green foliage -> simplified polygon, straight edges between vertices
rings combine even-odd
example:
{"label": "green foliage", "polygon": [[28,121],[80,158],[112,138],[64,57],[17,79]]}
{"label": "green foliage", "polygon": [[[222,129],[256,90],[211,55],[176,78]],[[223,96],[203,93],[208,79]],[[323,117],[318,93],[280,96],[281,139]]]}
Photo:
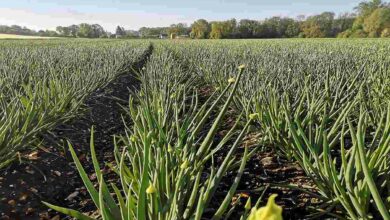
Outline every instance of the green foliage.
{"label": "green foliage", "polygon": [[330,12],[321,13],[323,14],[308,17],[303,23],[302,26],[302,30],[306,37],[311,38],[319,38],[329,36],[330,38],[333,34],[332,31],[332,27],[334,19],[334,13]]}
{"label": "green foliage", "polygon": [[202,19],[200,19],[196,21],[191,25],[191,37],[197,39],[207,39],[209,36],[211,29],[210,25],[209,24],[206,20]]}
{"label": "green foliage", "polygon": [[387,28],[390,28],[390,7],[388,8],[379,8],[373,11],[364,21],[364,31],[375,37],[379,37],[382,31]]}
{"label": "green foliage", "polygon": [[[303,122],[297,117],[290,119],[291,115],[287,112],[286,117],[288,121],[291,134],[293,138],[293,151],[294,157],[309,176],[314,180],[320,195],[325,196],[327,208],[324,209],[329,213],[335,204],[340,203],[344,209],[340,216],[348,216],[352,219],[366,219],[371,218],[373,214],[369,207],[372,199],[377,208],[375,216],[380,216],[384,219],[390,219],[390,216],[385,204],[385,196],[381,197],[380,192],[386,192],[387,188],[387,181],[390,174],[388,168],[389,165],[387,156],[390,151],[389,145],[390,141],[390,106],[375,130],[374,140],[370,141],[366,141],[368,129],[367,124],[369,119],[365,113],[360,114],[358,125],[354,126],[348,115],[352,105],[347,105],[335,122],[329,133],[325,127],[326,120],[329,120],[329,113],[325,112],[319,127],[313,128],[302,127]],[[336,150],[338,156],[333,156]]]}
{"label": "green foliage", "polygon": [[1,116],[0,121],[0,167],[13,158],[15,154],[28,148],[34,148],[38,135],[51,129],[58,124],[66,121],[79,114],[84,100],[90,94],[97,89],[107,84],[119,74],[129,70],[130,66],[140,58],[146,49],[147,43],[141,43],[139,47],[127,42],[119,42],[115,43],[109,42],[69,41],[54,41],[47,43],[42,43],[31,41],[9,41],[0,43],[0,112]]}
{"label": "green foliage", "polygon": [[232,20],[229,20],[221,22],[212,22],[211,25],[210,39],[214,39],[231,38],[235,38],[236,34],[237,27],[237,23],[235,19],[230,19]]}
{"label": "green foliage", "polygon": [[126,33],[124,28],[123,27],[117,26],[115,33],[116,37],[120,37],[119,38],[124,36]]}
{"label": "green foliage", "polygon": [[78,25],[73,25],[66,27],[61,26],[57,26],[56,30],[58,35],[64,37],[70,37],[91,38],[100,38],[107,37],[107,33],[101,25],[97,24],[92,24],[82,23]]}
{"label": "green foliage", "polygon": [[382,31],[381,36],[383,38],[389,38],[390,36],[390,28],[386,28]]}
{"label": "green foliage", "polygon": [[189,31],[189,30],[186,24],[182,23],[177,23],[179,24],[172,24],[168,30],[168,34],[171,35],[173,34],[177,36],[183,35],[187,35]]}
{"label": "green foliage", "polygon": [[[315,197],[323,203],[312,209],[313,213],[310,217],[317,218],[324,215],[328,215],[339,218],[356,219],[388,219],[389,201],[389,156],[390,97],[389,58],[388,41],[380,40],[353,40],[349,41],[337,40],[300,40],[271,40],[263,41],[249,40],[244,43],[237,41],[201,43],[195,42],[172,46],[180,54],[184,54],[205,80],[216,87],[222,87],[226,85],[225,79],[237,63],[245,63],[247,67],[243,80],[238,89],[234,103],[237,109],[242,109],[248,114],[254,112],[258,113],[257,129],[266,147],[273,148],[280,156],[297,162],[312,180],[315,186]],[[295,189],[306,190],[301,186],[289,186]]]}
{"label": "green foliage", "polygon": [[239,21],[238,30],[241,36],[239,37],[244,38],[252,38],[255,36],[256,32],[256,27],[258,26],[258,22],[253,20],[243,19]]}
{"label": "green foliage", "polygon": [[353,37],[357,38],[364,37],[368,37],[373,38],[380,37],[384,29],[390,27],[390,5],[382,2],[381,0],[372,0],[372,1],[360,3],[355,9],[358,13],[358,15],[355,20],[351,29],[340,35],[343,37]]}
{"label": "green foliage", "polygon": [[[304,186],[288,186],[308,192],[322,204],[309,208],[313,213],[307,217],[318,218],[326,215],[342,219],[389,219],[390,139],[390,60],[389,41],[384,39],[338,40],[293,40],[198,41],[155,41],[156,50],[138,76],[142,83],[140,90],[129,100],[128,115],[130,120],[123,136],[115,137],[114,146],[115,164],[109,165],[117,173],[120,183],[108,185],[101,173],[93,142],[93,131],[91,139],[91,155],[98,183],[95,188],[70,145],[70,150],[81,177],[103,219],[203,219],[226,172],[236,171],[236,176],[224,198],[219,198],[210,216],[214,219],[228,217],[230,201],[237,188],[248,159],[261,149],[245,147],[244,153],[237,154],[239,147],[249,125],[259,134],[259,142],[265,148],[271,148],[280,157],[296,162],[315,185],[309,189]],[[97,47],[95,41],[80,41],[62,45],[54,41],[48,45],[37,47],[26,42],[1,45],[0,50],[0,95],[0,111],[4,116],[0,121],[0,140],[0,153],[6,158],[33,142],[36,135],[76,115],[82,102],[94,89],[103,86],[120,73],[128,69],[128,61],[137,58],[145,51],[146,43],[139,47],[125,41],[101,41]],[[241,112],[232,128],[219,139],[215,137],[229,107]],[[91,219],[79,212],[47,204],[51,208],[80,219]],[[206,99],[199,95],[199,87],[211,88],[212,94]],[[357,33],[367,34],[362,29],[347,33],[349,37]],[[213,157],[223,152],[223,156],[217,164]],[[237,27],[233,19],[224,29]],[[246,206],[245,217],[249,210]]]}
{"label": "green foliage", "polygon": [[[349,37],[354,38],[362,38],[369,37],[369,35],[367,33],[360,29],[359,29],[355,31],[350,34]],[[371,37],[376,37],[376,35],[372,36],[371,34]]]}
{"label": "green foliage", "polygon": [[[101,175],[99,164],[96,158],[92,134],[91,141],[91,152],[96,175],[98,176],[99,190],[94,188],[78,159],[72,147],[70,149],[78,170],[100,214],[103,219],[202,219],[224,175],[239,165],[237,176],[228,193],[214,214],[213,219],[219,219],[224,216],[238,185],[250,154],[247,148],[241,158],[235,154],[251,120],[246,123],[242,131],[236,133],[235,125],[220,142],[214,142],[214,138],[225,114],[232,101],[241,79],[244,69],[240,68],[235,82],[229,83],[220,95],[215,94],[203,104],[199,104],[196,86],[199,79],[190,69],[183,69],[177,62],[173,54],[162,48],[158,49],[139,76],[142,82],[142,87],[137,96],[137,100],[130,100],[129,104],[128,113],[132,120],[132,128],[127,128],[125,136],[121,137],[115,141],[115,151],[116,165],[112,167],[118,175],[121,182],[120,186],[110,185],[115,193],[115,198],[109,193],[109,189]],[[232,139],[233,135],[237,135],[233,144],[229,146],[227,154],[217,167],[214,163],[214,155],[224,148],[225,144]],[[78,218],[81,213],[50,205],[51,208]],[[206,128],[209,118],[214,111],[218,111],[217,116],[212,121],[210,128]],[[133,106],[136,101],[139,106]]]}
{"label": "green foliage", "polygon": [[375,10],[384,6],[384,5],[381,0],[371,0],[369,1],[364,1],[360,3],[359,4],[355,9],[358,13],[359,17],[365,18],[371,15]]}
{"label": "green foliage", "polygon": [[[343,37],[341,38],[354,37],[377,37],[381,36],[381,32],[388,26],[388,11],[390,4],[384,3],[380,0],[372,0],[359,3],[355,9],[357,13],[348,13],[340,14],[337,18],[333,12],[325,12],[305,18],[303,17],[294,18],[275,16],[260,21],[256,20],[243,19],[239,21],[235,19],[209,22],[203,19],[198,19],[188,28],[186,24],[182,23],[174,24],[164,27],[143,27],[136,31],[120,29],[116,28],[116,33],[112,34],[106,31],[98,24],[85,24],[73,25],[66,27],[58,26],[56,31],[35,31],[15,25],[9,27],[0,24],[0,33],[49,36],[96,38],[116,37],[121,38],[165,38],[168,36],[189,36],[194,39],[204,39],[208,38],[212,39],[235,38],[292,38],[297,37],[318,38]],[[364,30],[365,34],[360,33]]]}

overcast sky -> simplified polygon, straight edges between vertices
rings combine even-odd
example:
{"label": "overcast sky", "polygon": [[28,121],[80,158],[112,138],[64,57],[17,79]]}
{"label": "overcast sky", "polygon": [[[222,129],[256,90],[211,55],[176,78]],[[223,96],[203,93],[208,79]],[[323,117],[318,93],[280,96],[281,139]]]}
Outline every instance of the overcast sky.
{"label": "overcast sky", "polygon": [[194,1],[176,0],[0,0],[0,24],[10,25],[15,24],[35,29],[49,29],[54,30],[57,25],[65,26],[82,23],[97,23],[102,25],[106,29],[113,32],[118,24],[128,29],[137,29],[144,26],[150,27],[161,26],[167,26],[173,23],[181,22],[191,24],[195,19],[204,18],[208,20],[223,20],[233,18],[239,19],[246,18],[260,20],[268,17],[277,16],[284,16],[295,17],[299,15],[310,15],[326,11],[332,11],[337,14],[345,12],[352,12],[354,7],[362,0],[240,0],[236,1],[230,0],[198,0]]}

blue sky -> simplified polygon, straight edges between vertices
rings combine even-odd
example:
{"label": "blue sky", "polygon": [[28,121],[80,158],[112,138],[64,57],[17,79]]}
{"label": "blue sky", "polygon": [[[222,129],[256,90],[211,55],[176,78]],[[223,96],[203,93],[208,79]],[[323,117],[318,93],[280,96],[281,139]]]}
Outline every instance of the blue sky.
{"label": "blue sky", "polygon": [[337,14],[345,12],[352,12],[354,7],[362,0],[271,0],[241,0],[237,1],[229,0],[199,0],[195,1],[175,0],[81,0],[1,0],[0,9],[0,24],[15,24],[27,26],[36,29],[54,29],[58,25],[66,26],[64,25],[76,24],[84,22],[89,23],[99,23],[109,31],[113,31],[117,25],[123,26],[127,29],[137,29],[143,26],[151,27],[154,26],[166,26],[173,23],[183,22],[189,25],[195,20],[199,18],[204,18],[208,20],[223,20],[233,18],[239,19],[246,18],[260,20],[273,16],[284,16],[295,17],[299,15],[310,15],[326,11],[332,11]]}

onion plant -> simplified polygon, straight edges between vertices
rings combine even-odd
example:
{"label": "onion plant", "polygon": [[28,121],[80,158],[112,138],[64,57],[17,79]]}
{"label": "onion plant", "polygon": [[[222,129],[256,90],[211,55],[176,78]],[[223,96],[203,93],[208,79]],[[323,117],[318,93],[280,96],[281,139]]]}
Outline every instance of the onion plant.
{"label": "onion plant", "polygon": [[19,41],[7,41],[7,44],[0,43],[0,168],[12,159],[16,153],[32,147],[40,134],[51,129],[56,125],[72,118],[78,114],[86,97],[96,90],[104,86],[124,71],[130,71],[130,67],[142,57],[148,46],[146,42],[136,46],[131,43],[119,41],[115,42],[96,41],[93,43],[89,41],[50,41],[51,43],[42,43]]}
{"label": "onion plant", "polygon": [[341,122],[341,126],[334,125],[333,128],[337,130],[339,135],[336,140],[331,138],[325,128],[324,130],[325,123],[328,118],[328,112],[324,113],[321,125],[315,128],[304,130],[301,125],[303,123],[297,118],[292,118],[288,115],[286,115],[293,140],[294,157],[305,171],[312,179],[317,187],[321,198],[325,200],[324,206],[317,210],[330,214],[339,204],[344,208],[338,213],[332,213],[340,218],[348,216],[352,219],[362,219],[377,218],[390,219],[388,198],[389,194],[389,180],[390,174],[389,169],[390,161],[388,156],[390,152],[390,106],[389,104],[380,121],[374,130],[374,136],[369,138],[370,129],[368,125],[369,118],[367,113],[362,111],[356,124],[348,114],[349,108],[346,113],[339,116]]}
{"label": "onion plant", "polygon": [[[108,187],[102,176],[96,156],[92,137],[91,144],[91,149],[95,171],[98,177],[99,189],[95,189],[81,165],[72,147],[70,149],[74,160],[81,176],[99,212],[103,219],[200,219],[207,216],[213,219],[222,219],[229,207],[244,170],[249,154],[247,146],[242,156],[235,154],[241,143],[251,120],[247,121],[241,131],[237,134],[236,129],[239,123],[239,117],[235,126],[218,142],[214,142],[215,136],[232,101],[241,79],[244,69],[243,65],[239,68],[237,76],[223,89],[219,95],[214,94],[201,104],[197,92],[195,79],[188,75],[191,69],[175,64],[175,57],[170,53],[157,49],[146,67],[140,75],[142,87],[135,99],[131,99],[129,103],[129,113],[131,120],[125,135],[115,140],[115,151],[116,165],[112,167],[120,179],[120,186],[113,184]],[[233,168],[239,160],[239,165],[235,180],[218,206],[210,211],[210,206],[220,183],[227,172]],[[74,210],[62,208],[45,203],[50,207],[56,210],[80,219],[91,219],[85,215]],[[227,149],[227,153],[221,162],[217,164],[213,156],[222,149]],[[217,115],[209,126],[211,113],[218,111]],[[236,136],[232,145],[226,148],[226,142]],[[116,194],[112,198],[109,187]]]}
{"label": "onion plant", "polygon": [[248,67],[233,101],[236,108],[248,113],[257,112],[257,130],[267,141],[267,146],[274,149],[279,156],[298,162],[305,172],[313,181],[318,198],[325,203],[315,208],[321,215],[325,214],[354,219],[381,218],[388,219],[389,205],[388,201],[389,193],[388,171],[390,146],[387,141],[388,133],[387,110],[390,100],[390,76],[388,42],[371,40],[343,41],[321,40],[316,41],[298,40],[272,40],[262,41],[247,41],[233,41],[178,43],[165,46],[186,58],[200,76],[216,87],[226,86],[224,79],[231,74],[231,69],[238,63],[245,63]]}

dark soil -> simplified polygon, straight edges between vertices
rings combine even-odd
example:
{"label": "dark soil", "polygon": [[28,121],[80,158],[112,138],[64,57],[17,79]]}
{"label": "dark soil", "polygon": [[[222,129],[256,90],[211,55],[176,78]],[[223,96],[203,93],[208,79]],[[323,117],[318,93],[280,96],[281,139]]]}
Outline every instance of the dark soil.
{"label": "dark soil", "polygon": [[[264,193],[261,204],[265,205],[270,195],[275,194],[279,195],[276,199],[277,204],[283,207],[283,216],[285,220],[290,219],[303,219],[305,215],[309,214],[308,210],[305,208],[314,203],[318,203],[320,201],[314,199],[312,196],[299,190],[294,190],[284,187],[276,186],[276,184],[286,185],[291,184],[297,185],[299,187],[310,187],[314,189],[312,181],[306,177],[304,172],[297,163],[278,158],[277,154],[272,151],[267,152],[262,152],[257,154],[248,161],[245,172],[239,186],[238,191],[252,198],[252,203],[255,203],[260,196]],[[258,191],[255,189],[261,189]]]}
{"label": "dark soil", "polygon": [[[63,217],[42,204],[41,200],[49,203],[82,211],[89,211],[94,210],[93,205],[70,156],[68,149],[67,140],[72,144],[87,173],[92,174],[93,170],[89,146],[91,129],[94,125],[95,133],[95,145],[99,161],[109,162],[113,161],[113,135],[123,134],[125,128],[122,121],[123,109],[120,105],[127,105],[130,95],[139,88],[139,82],[132,71],[120,75],[105,87],[95,92],[85,102],[87,110],[85,114],[69,123],[60,125],[48,134],[43,135],[43,140],[40,148],[32,152],[29,152],[22,156],[22,164],[16,161],[5,169],[0,171],[0,219],[30,220],[35,219],[59,219]],[[132,68],[136,71],[143,67],[154,49],[150,47],[141,60],[135,63]],[[97,176],[90,175],[93,181]]]}

